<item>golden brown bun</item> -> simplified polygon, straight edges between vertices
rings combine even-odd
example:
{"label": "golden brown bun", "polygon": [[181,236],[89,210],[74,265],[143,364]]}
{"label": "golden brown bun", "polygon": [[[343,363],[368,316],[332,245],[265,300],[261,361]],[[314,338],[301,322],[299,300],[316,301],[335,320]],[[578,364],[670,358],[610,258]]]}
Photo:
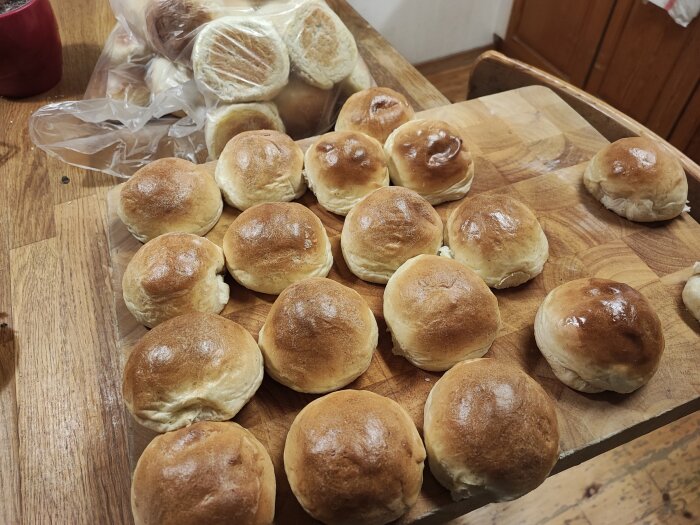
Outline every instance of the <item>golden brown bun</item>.
{"label": "golden brown bun", "polygon": [[607,208],[630,220],[644,222],[672,219],[688,209],[687,204],[688,187],[686,176],[680,161],[671,153],[653,140],[643,137],[632,137],[618,140],[600,150],[589,163],[584,174],[584,183],[589,192]]}
{"label": "golden brown bun", "polygon": [[365,196],[376,189],[389,185],[389,175],[382,145],[373,138],[358,132],[347,131],[328,133],[318,138],[306,151],[304,172],[310,188],[316,196],[320,205],[327,210],[340,215],[347,215],[351,208]]}
{"label": "golden brown bun", "polygon": [[635,289],[625,284],[605,279],[585,278],[572,281],[559,286],[549,293],[538,310],[535,321],[535,336],[538,347],[560,380],[575,390],[592,393],[610,390],[622,393],[632,392],[647,382],[655,373],[665,346],[663,330],[658,316],[651,304]]}
{"label": "golden brown bun", "polygon": [[274,519],[276,485],[273,465],[265,448],[249,431],[232,422],[198,422],[188,427],[158,436],[146,447],[135,468],[131,490],[131,506],[136,525],[225,525],[233,523],[240,525],[269,525]]}
{"label": "golden brown bun", "polygon": [[356,131],[364,133],[374,138],[383,144],[394,130],[414,117],[414,110],[403,95],[389,88],[383,87],[374,87],[356,93],[348,98],[339,113],[335,128],[336,131]]}
{"label": "golden brown bun", "polygon": [[307,190],[302,174],[304,156],[300,147],[287,135],[278,131],[261,130],[244,132],[237,135],[229,141],[220,156],[216,166],[215,178],[228,204],[241,210],[245,210],[257,204],[278,201],[282,202],[294,200],[302,195]]}
{"label": "golden brown bun", "polygon": [[124,273],[122,283],[124,301],[129,310],[139,322],[151,328],[173,317],[191,312],[218,313],[222,311],[229,299],[229,286],[223,281],[224,259],[222,249],[207,239],[192,234],[178,233],[167,233],[148,242],[139,249],[128,264]]}
{"label": "golden brown bun", "polygon": [[695,262],[693,269],[693,274],[686,283],[682,292],[682,299],[685,306],[698,321],[700,321],[700,262]]}
{"label": "golden brown bun", "polygon": [[260,332],[259,343],[265,357],[265,367],[269,375],[279,382],[299,392],[312,393],[326,393],[346,386],[366,371],[370,364],[378,339],[378,327],[372,312],[367,304],[357,292],[332,280],[324,278],[309,278],[287,287],[275,301]]}
{"label": "golden brown bun", "polygon": [[442,245],[443,231],[442,222],[436,210],[424,199],[414,192],[405,188],[392,186],[378,189],[368,195],[352,208],[345,220],[341,236],[341,245],[343,256],[350,270],[360,279],[381,284],[385,284],[400,265],[412,257],[422,254],[436,254]]}
{"label": "golden brown bun", "polygon": [[462,198],[469,192],[474,175],[474,165],[470,151],[455,127],[443,121],[435,120],[414,120],[399,127],[386,139],[385,148],[392,183],[416,191],[433,205]]}
{"label": "golden brown bun", "polygon": [[424,436],[431,471],[442,485],[450,490],[455,500],[486,492],[501,501],[515,499],[539,486],[547,477],[558,458],[559,434],[556,413],[553,402],[538,383],[517,367],[495,359],[477,359],[460,363],[447,372],[434,386],[426,402],[424,414]]}
{"label": "golden brown bun", "polygon": [[481,194],[464,200],[453,210],[448,219],[445,232],[446,243],[450,248],[455,259],[474,271],[491,287],[499,289],[518,286],[540,274],[549,255],[549,250],[547,238],[535,215],[526,205],[515,199],[506,195],[492,194]]}
{"label": "golden brown bun", "polygon": [[287,84],[274,100],[286,130],[289,135],[296,140],[316,135],[331,128],[334,110],[339,90],[333,89],[324,90],[308,84],[292,73]]}
{"label": "golden brown bun", "polygon": [[383,306],[384,316],[394,344],[393,353],[402,355],[417,367],[431,371],[445,371],[460,361],[483,356],[493,343],[500,327],[500,314],[497,299],[479,276],[469,269],[452,259],[435,255],[420,255],[409,260],[400,267],[389,280],[385,289]]}
{"label": "golden brown bun", "polygon": [[214,179],[205,169],[186,160],[175,158],[164,158],[152,162],[141,168],[126,182],[121,186],[117,210],[119,216],[136,239],[144,243],[164,233],[175,232],[192,233],[198,235],[204,235],[213,228],[221,215],[223,208],[221,193]]}
{"label": "golden brown bun", "polygon": [[393,400],[367,391],[345,390],[324,396],[308,404],[296,417],[287,436],[284,452],[285,469],[292,491],[302,506],[312,517],[330,525],[380,525],[393,521],[406,512],[416,501],[421,488],[425,449],[414,424],[407,412]]}
{"label": "golden brown bun", "polygon": [[235,280],[245,287],[258,292],[270,294],[279,294],[289,285],[308,277],[325,277],[329,272],[333,262],[330,242],[321,220],[307,208],[297,203],[264,203],[252,207],[245,211],[232,222],[224,237],[223,244],[227,267]]}
{"label": "golden brown bun", "polygon": [[195,30],[213,19],[212,11],[205,0],[150,0],[150,4],[146,10],[146,28],[149,42],[154,49],[171,60],[179,59],[186,62],[190,58],[180,56],[195,35]]}
{"label": "golden brown bun", "polygon": [[264,368],[262,355],[254,339],[242,326],[218,315],[201,313],[190,313],[165,321],[144,335],[133,347],[124,370],[123,396],[128,409],[139,423],[157,432],[171,431],[201,420],[223,421],[233,418],[255,393],[262,382]]}

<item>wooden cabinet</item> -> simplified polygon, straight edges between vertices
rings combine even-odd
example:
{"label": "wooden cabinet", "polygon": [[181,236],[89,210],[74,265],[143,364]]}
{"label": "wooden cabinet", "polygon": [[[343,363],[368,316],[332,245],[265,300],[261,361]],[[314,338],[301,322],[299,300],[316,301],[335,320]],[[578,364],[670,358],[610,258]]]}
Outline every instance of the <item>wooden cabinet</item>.
{"label": "wooden cabinet", "polygon": [[506,38],[502,50],[505,54],[524,61],[554,74],[581,88],[588,75],[615,4],[614,0],[579,0],[575,1],[547,0],[515,0],[512,10]]}
{"label": "wooden cabinet", "polygon": [[700,137],[700,94],[700,18],[696,18],[686,29],[678,25],[659,7],[641,0],[515,0],[506,38],[503,43],[502,52],[554,74],[604,100],[664,137],[695,160],[700,161],[699,145]]}

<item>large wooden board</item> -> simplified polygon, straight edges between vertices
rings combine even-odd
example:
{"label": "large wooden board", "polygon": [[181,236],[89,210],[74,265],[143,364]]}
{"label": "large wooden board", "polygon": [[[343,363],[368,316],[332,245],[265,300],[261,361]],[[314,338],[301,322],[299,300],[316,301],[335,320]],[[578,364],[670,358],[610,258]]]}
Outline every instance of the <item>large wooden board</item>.
{"label": "large wooden board", "polygon": [[[607,141],[553,92],[544,87],[532,86],[454,105],[423,111],[417,117],[445,119],[459,128],[476,156],[476,173],[471,193],[492,192],[509,194],[525,202],[535,211],[550,241],[550,258],[541,275],[527,284],[511,290],[496,291],[503,320],[502,331],[487,356],[515,362],[535,378],[556,401],[561,431],[561,459],[556,469],[562,470],[698,408],[700,396],[700,326],[683,307],[679,293],[694,261],[700,260],[700,226],[687,214],[667,223],[635,224],[605,209],[584,190],[581,179],[587,162]],[[664,328],[667,348],[659,369],[648,385],[629,395],[605,394],[587,395],[573,391],[558,382],[536,348],[532,329],[535,312],[545,295],[558,284],[584,276],[598,276],[626,282],[640,290],[656,307]],[[428,393],[440,375],[421,371],[393,354],[382,316],[382,287],[355,279],[344,264],[339,245],[342,218],[321,210],[309,192],[302,199],[324,222],[333,245],[335,261],[330,277],[356,289],[366,298],[380,322],[380,343],[369,370],[349,387],[367,389],[390,397],[404,405],[422,431],[423,406]],[[300,409],[317,396],[298,394],[266,377],[259,392],[235,419],[250,430],[265,444],[274,462],[278,480],[277,520],[280,524],[310,521],[293,497],[284,476],[282,453],[287,429]],[[127,310],[121,297],[121,278],[126,265],[139,246],[113,212],[117,189],[110,191],[109,234],[121,357],[124,362],[134,342],[145,332]],[[427,470],[420,500],[401,522],[437,521],[488,503],[483,498],[453,503]],[[256,337],[274,297],[247,291],[231,280],[231,300],[222,314],[244,325]],[[133,466],[144,446],[155,436],[129,418],[130,454]],[[207,237],[219,244],[228,225],[238,213],[227,207],[221,221]],[[449,203],[436,207],[444,220],[456,203]]]}

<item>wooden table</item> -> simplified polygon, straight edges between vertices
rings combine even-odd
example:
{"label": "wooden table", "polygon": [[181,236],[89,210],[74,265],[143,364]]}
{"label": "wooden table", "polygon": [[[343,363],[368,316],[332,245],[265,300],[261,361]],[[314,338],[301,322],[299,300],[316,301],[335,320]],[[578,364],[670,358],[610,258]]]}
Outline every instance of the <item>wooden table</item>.
{"label": "wooden table", "polygon": [[[65,523],[131,523],[129,500],[130,473],[127,446],[127,419],[120,396],[120,371],[106,230],[107,225],[105,195],[117,180],[100,173],[81,171],[49,158],[30,144],[25,123],[31,112],[48,101],[80,98],[113,20],[106,0],[53,0],[64,42],[64,81],[50,93],[25,101],[0,101],[4,129],[0,145],[0,268],[9,270],[0,273],[0,461],[0,523],[42,522]],[[342,0],[331,2],[355,35],[361,51],[379,83],[403,91],[418,110],[444,105],[448,101],[396,52]]]}

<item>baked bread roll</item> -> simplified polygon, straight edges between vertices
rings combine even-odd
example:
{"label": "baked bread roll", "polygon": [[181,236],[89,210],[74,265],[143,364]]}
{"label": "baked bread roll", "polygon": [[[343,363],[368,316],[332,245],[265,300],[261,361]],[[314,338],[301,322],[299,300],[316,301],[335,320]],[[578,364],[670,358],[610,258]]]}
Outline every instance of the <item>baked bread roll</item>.
{"label": "baked bread roll", "polygon": [[434,205],[464,197],[470,189],[474,175],[474,165],[470,151],[455,127],[443,121],[435,120],[414,120],[399,127],[386,139],[385,150],[389,166],[391,180],[393,184],[414,190]]}
{"label": "baked bread roll", "polygon": [[444,371],[463,360],[481,357],[488,351],[496,337],[500,326],[500,314],[497,299],[481,279],[472,271],[452,259],[435,255],[420,255],[407,261],[390,278],[385,288],[383,308],[385,321],[392,337],[394,354],[401,355],[418,368],[430,371]]}
{"label": "baked bread roll", "polygon": [[539,348],[559,380],[574,389],[582,392],[595,393],[610,390],[621,393],[629,393],[647,383],[657,370],[665,345],[663,330],[657,313],[644,296],[628,285],[606,279],[583,278],[560,285],[548,294],[538,310],[535,320],[535,338]]}
{"label": "baked bread roll", "polygon": [[263,380],[263,357],[254,339],[242,326],[219,315],[200,313],[190,313],[173,318],[160,324],[144,335],[132,349],[124,370],[122,391],[125,403],[134,418],[142,425],[157,432],[173,431],[201,420],[223,421],[233,418],[254,395]]}
{"label": "baked bread roll", "polygon": [[382,145],[373,138],[358,132],[330,132],[318,138],[306,151],[304,172],[310,188],[316,196],[320,205],[328,211],[345,216],[356,203],[374,190],[389,185],[389,175]]}
{"label": "baked bread roll", "polygon": [[364,133],[374,138],[383,144],[394,130],[414,118],[414,111],[405,96],[389,88],[383,87],[373,87],[354,94],[345,102],[338,116],[335,128],[336,131],[356,131]]}
{"label": "baked bread roll", "polygon": [[443,234],[442,222],[438,213],[427,201],[414,192],[405,188],[391,186],[376,190],[365,197],[351,209],[345,220],[341,235],[341,247],[344,260],[352,273],[363,280],[385,285],[393,273],[407,260],[421,254],[437,254],[442,244]]}
{"label": "baked bread roll", "polygon": [[687,204],[688,187],[686,176],[680,161],[671,153],[653,140],[643,137],[631,137],[618,140],[601,149],[590,161],[584,173],[583,182],[588,191],[608,209],[632,221],[647,222],[671,219],[690,209]]}
{"label": "baked bread roll", "polygon": [[122,65],[107,72],[104,85],[104,96],[110,99],[123,101],[129,105],[133,105],[141,107],[148,107],[151,99],[151,92],[145,81],[145,75],[143,67],[139,65],[122,64]]}
{"label": "baked bread roll", "polygon": [[260,17],[246,16],[226,16],[212,21],[202,28],[196,38],[192,54],[192,63],[195,79],[202,91],[213,95],[224,102],[233,103],[272,100],[287,83],[289,72],[289,57],[284,43],[272,24]]}
{"label": "baked bread roll", "polygon": [[309,278],[291,285],[282,292],[273,305],[260,332],[258,340],[265,357],[265,367],[269,375],[277,381],[299,392],[310,393],[326,393],[348,385],[366,371],[369,366],[378,341],[378,327],[372,311],[362,297],[355,291],[332,280],[324,278]]}
{"label": "baked bread roll", "polygon": [[308,83],[321,89],[330,89],[351,73],[355,65],[358,54],[354,37],[340,19],[324,2],[310,1],[302,4],[295,9],[289,22],[284,36],[294,72]]}
{"label": "baked bread roll", "polygon": [[141,168],[126,182],[121,186],[117,208],[117,213],[134,237],[141,242],[146,242],[167,232],[183,232],[203,236],[213,228],[222,214],[223,202],[220,191],[213,177],[202,167],[185,160],[176,158],[164,158],[153,161]]}
{"label": "baked bread roll", "polygon": [[176,88],[192,80],[190,71],[182,65],[171,61],[165,58],[157,56],[151,59],[147,69],[145,80],[153,96],[155,96],[170,89]]}
{"label": "baked bread roll", "polygon": [[348,97],[360,91],[368,89],[376,85],[369,69],[366,63],[358,53],[358,58],[351,74],[340,82],[340,92],[344,97]]}
{"label": "baked bread roll", "polygon": [[[129,64],[139,64],[148,59],[147,57],[152,56],[152,51],[148,49],[142,40],[138,38],[135,34],[120,26],[113,34],[108,37],[111,42],[111,46],[106,46],[105,52],[108,53],[110,69]],[[144,9],[144,5],[140,6],[138,4],[149,0],[128,0],[121,5],[127,12],[131,7]],[[143,18],[143,9],[140,14]]]}
{"label": "baked bread roll", "polygon": [[407,511],[416,501],[421,488],[425,450],[414,423],[406,411],[395,401],[368,391],[342,390],[312,401],[297,415],[288,433],[284,450],[284,466],[292,491],[303,508],[314,518],[328,525],[381,525],[395,520]]}
{"label": "baked bread roll", "polygon": [[695,262],[693,269],[693,274],[687,281],[682,293],[682,299],[686,307],[696,319],[700,321],[700,262]]}
{"label": "baked bread roll", "polygon": [[285,128],[274,103],[249,103],[224,106],[208,112],[205,127],[205,140],[210,159],[217,159],[228,142],[237,135],[246,131],[269,130],[284,132]]}
{"label": "baked bread roll", "polygon": [[123,296],[126,306],[138,321],[148,327],[153,327],[166,320],[189,312],[216,313],[221,312],[229,299],[229,286],[223,280],[224,260],[222,249],[207,239],[188,233],[167,233],[149,241],[138,250],[126,267],[122,280]]}
{"label": "baked bread roll", "polygon": [[264,203],[252,207],[242,213],[231,224],[224,237],[223,244],[227,267],[235,280],[245,287],[258,292],[269,294],[279,294],[288,286],[307,277],[325,277],[329,272],[333,262],[330,242],[324,227],[319,218],[303,205],[296,203]]}
{"label": "baked bread roll", "polygon": [[180,60],[184,62],[189,60],[190,56],[182,56],[185,49],[194,37],[197,29],[214,18],[213,8],[217,5],[210,0],[150,0],[145,13],[146,29],[149,43],[158,52],[171,60]]}
{"label": "baked bread roll", "polygon": [[339,92],[335,89],[321,89],[306,83],[296,75],[291,74],[288,83],[277,96],[274,101],[287,132],[293,139],[297,140],[316,135],[329,129],[333,123],[334,110]]}
{"label": "baked bread roll", "polygon": [[510,196],[499,194],[480,194],[463,201],[453,210],[448,219],[445,232],[446,243],[450,248],[455,259],[475,272],[492,288],[501,289],[520,285],[540,274],[548,258],[549,248],[546,236],[534,213],[524,204]]}
{"label": "baked bread roll", "polygon": [[190,525],[223,525],[233,523],[241,525],[270,525],[274,519],[276,485],[273,465],[268,453],[254,435],[239,425],[229,422],[199,422],[185,428],[158,436],[145,448],[134,471],[131,489],[131,504],[135,525],[162,525],[167,524]]}
{"label": "baked bread roll", "polygon": [[304,155],[300,147],[287,135],[278,131],[260,130],[240,133],[229,141],[220,156],[216,166],[215,177],[227,203],[241,211],[264,202],[287,202],[298,198],[307,190],[302,174]]}
{"label": "baked bread roll", "polygon": [[191,72],[183,65],[162,57],[154,56],[149,63],[145,78],[146,83],[150,90],[152,104],[159,95],[168,94],[167,98],[162,97],[158,102],[158,114],[169,114],[182,118],[188,115],[186,109],[192,113],[204,103],[202,96],[190,82],[192,81]]}
{"label": "baked bread roll", "polygon": [[500,501],[515,499],[536,488],[545,480],[558,459],[559,435],[556,413],[553,402],[538,383],[517,367],[495,359],[476,359],[460,363],[443,375],[434,386],[427,399],[424,412],[424,437],[431,471],[439,482],[451,492],[453,499],[457,500],[485,493]]}

